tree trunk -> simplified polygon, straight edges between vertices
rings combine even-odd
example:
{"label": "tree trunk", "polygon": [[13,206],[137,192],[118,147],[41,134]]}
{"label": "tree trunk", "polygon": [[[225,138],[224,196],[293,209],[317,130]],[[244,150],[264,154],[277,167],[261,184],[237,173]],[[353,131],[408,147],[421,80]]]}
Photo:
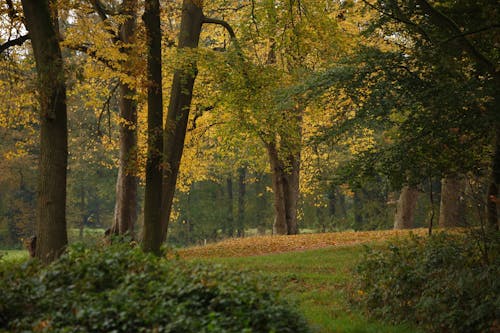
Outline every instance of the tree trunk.
{"label": "tree trunk", "polygon": [[465,189],[465,178],[457,177],[447,177],[442,179],[441,186],[441,195],[439,217],[439,227],[443,228],[465,226],[465,202],[463,197]]}
{"label": "tree trunk", "polygon": [[270,162],[272,182],[272,186],[274,197],[275,218],[273,226],[273,234],[284,235],[288,234],[288,228],[286,214],[285,194],[284,183],[285,181],[283,175],[284,171],[280,161],[276,147],[274,143],[270,143],[266,145]]}
{"label": "tree trunk", "polygon": [[67,122],[66,89],[61,51],[58,40],[58,31],[54,23],[56,15],[51,17],[50,7],[55,5],[46,0],[22,0],[26,24],[31,38],[38,76],[38,89],[40,101],[40,152],[39,181],[37,211],[37,242],[36,255],[42,262],[49,263],[58,257],[64,250],[67,244],[66,213],[66,202],[67,150]]}
{"label": "tree trunk", "polygon": [[227,236],[231,237],[234,236],[234,224],[233,203],[233,184],[231,176],[230,176],[226,179],[227,197],[227,210],[228,208],[227,217],[227,226],[226,230]]}
{"label": "tree trunk", "polygon": [[137,218],[137,178],[136,174],[137,162],[137,135],[136,131],[137,125],[137,113],[136,102],[132,99],[136,92],[126,84],[120,83],[120,115],[122,119],[120,126],[120,137],[119,168],[116,186],[116,198],[114,220],[111,230],[112,234],[120,235],[127,234],[134,235],[134,229]]}
{"label": "tree trunk", "polygon": [[[500,180],[500,125],[496,125],[495,142],[495,150],[494,155],[492,159],[492,166],[490,184],[488,189],[487,208],[488,225],[489,229],[499,231],[498,210],[498,204],[499,200],[498,196]],[[497,82],[500,82],[498,79]]]}
{"label": "tree trunk", "polygon": [[245,181],[246,175],[246,167],[242,167],[238,169],[238,202],[237,215],[238,213],[237,237],[244,237],[245,217],[245,205],[246,185]]}
{"label": "tree trunk", "polygon": [[80,193],[80,211],[81,217],[79,228],[79,240],[81,241],[83,240],[85,223],[87,219],[87,215],[85,212],[85,189],[83,185],[82,185]]}
{"label": "tree trunk", "polygon": [[396,212],[395,216],[394,229],[409,229],[414,227],[414,219],[415,211],[418,195],[418,191],[413,187],[408,186],[404,186],[401,191],[399,199],[397,203]]}
{"label": "tree trunk", "polygon": [[284,183],[283,184],[284,188],[285,200],[286,217],[287,227],[287,234],[292,235],[299,234],[297,218],[299,191],[300,160],[300,155],[298,156],[289,155],[286,168],[283,174]]}
{"label": "tree trunk", "polygon": [[[116,198],[113,224],[111,228],[111,233],[117,235],[130,234],[133,238],[135,225],[137,218],[137,186],[138,180],[136,175],[137,171],[137,103],[135,99],[137,92],[134,87],[124,82],[120,82],[119,108],[121,117],[119,137],[120,146],[119,153],[119,167],[116,186]],[[137,0],[124,0],[122,13],[128,17],[121,27],[120,32],[120,40],[124,43],[129,44],[134,42],[135,38],[137,6]],[[132,61],[128,60],[124,67],[126,67],[125,74],[130,77],[134,76]],[[130,49],[124,48],[122,51],[126,53],[129,59],[131,55]]]}
{"label": "tree trunk", "polygon": [[[162,242],[166,236],[175,190],[176,182],[183,150],[195,79],[197,72],[197,66],[196,59],[191,58],[183,67],[175,71],[171,91],[169,107],[164,132],[164,148],[163,152],[164,160],[163,167],[162,216],[162,227],[158,234],[160,237],[159,241]],[[202,8],[198,1],[190,0],[184,0],[182,8],[181,26],[180,30],[178,47],[180,51],[184,48],[197,48],[201,31],[203,20]]]}
{"label": "tree trunk", "polygon": [[353,226],[354,230],[361,230],[363,225],[363,203],[362,203],[359,191],[362,191],[360,190],[356,190],[355,192],[354,190],[353,203],[354,218],[354,222]]}
{"label": "tree trunk", "polygon": [[163,146],[162,127],[163,114],[162,83],[161,42],[160,11],[160,7],[159,0],[146,0],[143,18],[146,28],[146,33],[148,52],[147,63],[148,89],[148,141],[146,171],[145,201],[144,206],[144,222],[142,247],[144,251],[160,254],[160,247],[163,240],[162,234],[161,215],[162,171],[161,167]]}

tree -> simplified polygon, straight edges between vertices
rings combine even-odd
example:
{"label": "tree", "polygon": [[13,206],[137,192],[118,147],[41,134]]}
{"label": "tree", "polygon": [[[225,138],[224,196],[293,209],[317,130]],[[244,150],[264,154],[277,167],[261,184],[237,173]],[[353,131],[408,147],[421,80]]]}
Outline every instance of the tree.
{"label": "tree", "polygon": [[452,175],[443,178],[441,182],[441,197],[438,226],[443,228],[454,227],[461,227],[465,226],[465,198],[464,196],[466,181],[465,177],[461,176]]}
{"label": "tree", "polygon": [[159,255],[161,243],[164,241],[164,234],[162,224],[162,164],[166,160],[162,160],[163,142],[163,131],[162,126],[163,114],[161,38],[162,34],[160,24],[160,5],[159,0],[147,0],[145,3],[145,10],[143,16],[143,20],[146,28],[148,55],[147,59],[148,122],[148,140],[146,170],[146,181],[144,211],[144,221],[142,247],[145,251],[152,252]]}
{"label": "tree", "polygon": [[397,203],[396,213],[394,223],[394,229],[409,229],[414,228],[414,224],[415,210],[417,202],[418,195],[418,191],[415,187],[409,186],[404,186],[401,191],[399,199]]}
{"label": "tree", "polygon": [[51,262],[62,253],[67,244],[66,215],[66,181],[68,152],[67,147],[67,124],[66,87],[63,69],[63,61],[58,39],[57,17],[55,4],[45,0],[23,0],[22,3],[27,27],[30,35],[38,76],[38,90],[40,105],[40,167],[37,210],[37,233],[36,256],[45,263]]}

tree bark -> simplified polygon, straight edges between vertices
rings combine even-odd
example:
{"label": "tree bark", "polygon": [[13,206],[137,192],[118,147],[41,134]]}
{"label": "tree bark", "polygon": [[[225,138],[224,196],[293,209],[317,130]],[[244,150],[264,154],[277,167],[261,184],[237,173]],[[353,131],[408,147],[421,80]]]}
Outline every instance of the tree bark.
{"label": "tree bark", "polygon": [[245,181],[246,175],[246,167],[242,167],[238,169],[238,196],[237,217],[238,221],[237,226],[237,237],[244,237],[245,217],[245,205],[246,185]]}
{"label": "tree bark", "polygon": [[39,181],[37,209],[37,234],[36,257],[45,263],[49,263],[58,257],[64,250],[67,244],[66,209],[66,184],[68,151],[67,146],[67,120],[66,89],[61,51],[58,40],[58,29],[54,24],[56,15],[51,16],[51,10],[55,4],[45,0],[22,0],[25,19],[32,43],[38,77],[38,88],[40,103],[40,142]]}
{"label": "tree bark", "polygon": [[275,217],[273,225],[273,234],[282,235],[288,234],[288,228],[286,216],[285,192],[284,185],[285,180],[283,176],[284,170],[278,155],[278,152],[274,143],[268,143],[266,146],[268,152],[271,170],[272,186],[274,197],[274,203]]}
{"label": "tree bark", "polygon": [[285,171],[283,175],[284,181],[283,186],[284,184],[285,203],[287,227],[287,231],[289,235],[294,235],[299,233],[298,225],[297,216],[299,193],[299,186],[300,164],[300,154],[295,155],[289,154],[287,164]]}
{"label": "tree bark", "polygon": [[[165,240],[168,227],[175,190],[176,183],[184,145],[187,126],[193,91],[194,84],[197,73],[197,64],[196,59],[192,58],[183,67],[175,70],[171,91],[170,100],[164,132],[164,147],[163,154],[164,158],[163,169],[162,214],[162,227],[159,233],[161,243]],[[178,48],[181,50],[186,48],[193,49],[197,48],[200,36],[203,19],[202,7],[199,1],[189,0],[184,0],[182,8],[181,26],[180,31]]]}
{"label": "tree bark", "polygon": [[234,223],[233,202],[233,184],[232,177],[230,176],[226,179],[227,197],[227,223],[226,232],[227,236],[231,237],[234,236]]}
{"label": "tree bark", "polygon": [[413,187],[408,186],[404,186],[401,191],[399,199],[397,203],[396,212],[395,216],[394,229],[409,229],[414,227],[414,219],[415,211],[418,195],[418,191]]}
{"label": "tree bark", "polygon": [[465,178],[456,176],[448,176],[450,177],[443,178],[441,182],[441,196],[438,226],[442,228],[465,226],[465,203],[463,197],[465,189]]}
{"label": "tree bark", "polygon": [[495,142],[495,151],[492,160],[492,168],[491,172],[489,188],[488,189],[487,208],[488,228],[495,231],[499,231],[498,211],[498,207],[499,197],[498,199],[500,180],[500,125],[496,125]]}
{"label": "tree bark", "polygon": [[161,41],[160,8],[159,0],[146,0],[143,18],[146,28],[146,33],[148,53],[147,61],[148,91],[148,142],[146,168],[146,178],[144,212],[144,222],[142,247],[144,251],[160,254],[160,246],[163,241],[161,217],[162,170],[163,132],[162,128],[163,114],[162,84]]}
{"label": "tree bark", "polygon": [[[136,89],[127,83],[121,81],[119,88],[119,106],[121,122],[120,121],[119,140],[120,144],[119,155],[119,167],[116,185],[116,198],[113,224],[111,228],[111,233],[117,235],[129,234],[134,238],[134,229],[137,219],[137,147],[137,103],[135,99],[137,95]],[[120,41],[127,44],[133,43],[135,39],[137,7],[137,0],[124,0],[122,6],[122,14],[126,15],[127,17],[120,30]],[[131,60],[132,53],[129,48],[125,48],[121,51],[126,53],[129,60],[124,64],[126,75],[132,77],[135,75],[133,70],[134,66]]]}

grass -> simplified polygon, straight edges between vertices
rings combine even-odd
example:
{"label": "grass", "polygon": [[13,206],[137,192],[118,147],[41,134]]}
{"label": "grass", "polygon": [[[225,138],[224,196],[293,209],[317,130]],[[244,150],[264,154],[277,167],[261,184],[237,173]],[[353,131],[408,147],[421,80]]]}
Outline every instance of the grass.
{"label": "grass", "polygon": [[315,331],[323,333],[332,332],[359,333],[363,332],[414,333],[420,332],[418,329],[400,325],[396,326],[378,321],[369,320],[348,301],[348,295],[351,291],[352,271],[362,254],[364,248],[360,245],[345,245],[347,246],[325,248],[315,250],[247,257],[215,258],[217,257],[199,259],[195,258],[190,260],[201,260],[224,265],[231,269],[259,272],[272,277],[282,283],[284,287],[283,294],[289,296],[294,303],[295,301]]}
{"label": "grass", "polygon": [[[381,231],[351,232],[289,236],[266,236],[232,239],[202,247],[193,247],[179,250],[178,254],[180,258],[209,262],[224,265],[229,269],[259,272],[272,278],[283,288],[283,294],[296,303],[316,333],[368,333],[372,332],[389,333],[413,333],[422,332],[416,328],[390,324],[366,318],[356,306],[349,303],[349,293],[357,291],[352,288],[353,270],[363,254],[363,244],[370,243],[376,247],[387,239],[398,237],[406,237],[409,232]],[[20,250],[1,251],[0,263],[5,260],[25,260],[28,252]],[[425,233],[425,230],[416,230],[415,233]]]}

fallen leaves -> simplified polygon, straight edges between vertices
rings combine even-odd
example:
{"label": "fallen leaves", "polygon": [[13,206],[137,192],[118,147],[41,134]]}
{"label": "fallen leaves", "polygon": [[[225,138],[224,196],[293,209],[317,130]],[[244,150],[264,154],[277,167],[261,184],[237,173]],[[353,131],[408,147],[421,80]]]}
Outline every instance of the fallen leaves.
{"label": "fallen leaves", "polygon": [[421,235],[426,233],[427,229],[415,229],[411,230],[395,230],[373,231],[353,232],[355,231],[328,233],[279,236],[259,236],[244,238],[233,238],[204,246],[197,246],[178,250],[178,255],[182,258],[199,258],[222,257],[242,257],[263,255],[267,254],[308,250],[328,247],[353,245],[365,243],[381,241],[397,237],[403,237],[408,236],[410,232]]}

